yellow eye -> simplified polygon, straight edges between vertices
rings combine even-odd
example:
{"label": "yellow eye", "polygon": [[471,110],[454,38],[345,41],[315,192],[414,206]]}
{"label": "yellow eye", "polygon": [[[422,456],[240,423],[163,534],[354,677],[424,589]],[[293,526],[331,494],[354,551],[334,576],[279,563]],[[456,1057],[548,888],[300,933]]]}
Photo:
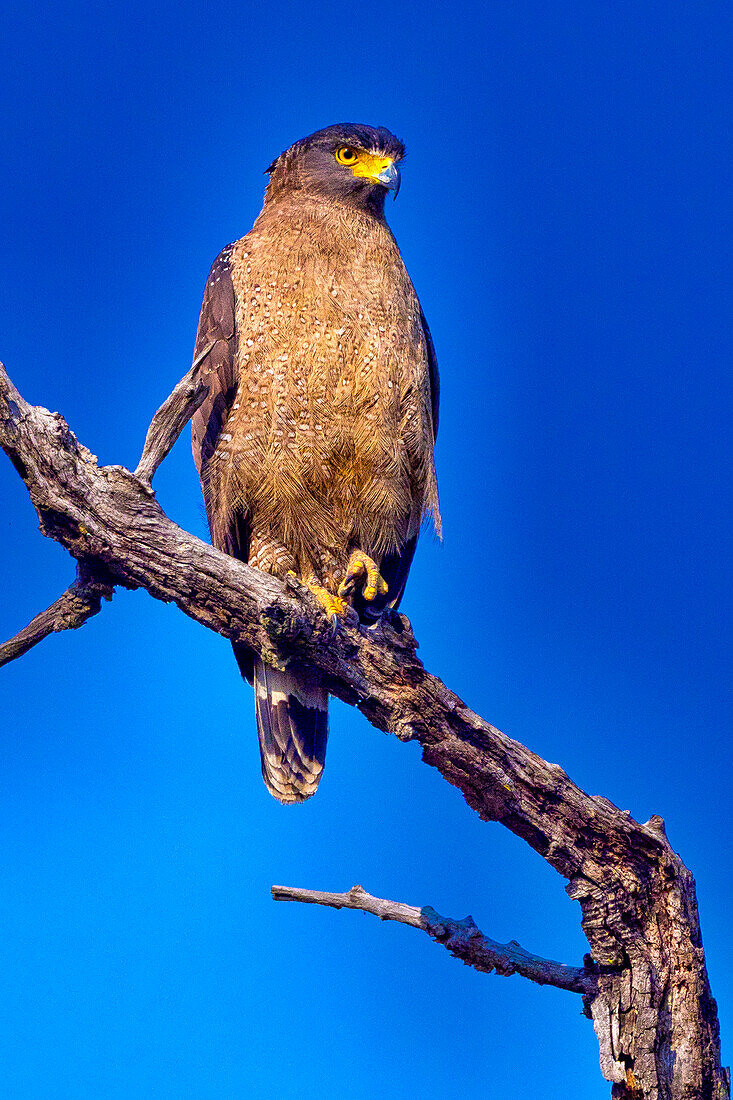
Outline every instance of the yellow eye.
{"label": "yellow eye", "polygon": [[354,165],[359,158],[359,154],[357,150],[349,146],[341,146],[336,150],[335,155],[337,162],[343,165],[350,166]]}

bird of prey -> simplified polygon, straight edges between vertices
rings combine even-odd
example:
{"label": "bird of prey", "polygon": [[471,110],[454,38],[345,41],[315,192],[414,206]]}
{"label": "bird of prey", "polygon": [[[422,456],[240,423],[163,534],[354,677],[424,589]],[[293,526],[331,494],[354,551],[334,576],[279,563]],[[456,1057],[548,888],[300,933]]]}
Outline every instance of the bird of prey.
{"label": "bird of prey", "polygon": [[[438,418],[438,371],[429,328],[384,213],[385,197],[399,188],[404,145],[388,130],[359,124],[336,124],[296,142],[271,163],[263,208],[249,233],[219,253],[205,287],[194,356],[208,388],[193,422],[193,452],[201,480],[213,545],[252,566],[282,578],[291,571],[310,588],[331,616],[344,614],[349,603],[367,625],[401,600],[422,522],[431,515],[439,534],[440,522],[433,450]],[[297,666],[277,670],[240,643],[233,643],[241,673],[254,685],[263,777],[270,792],[283,803],[301,802],[315,793],[325,762],[328,696],[318,671]]]}

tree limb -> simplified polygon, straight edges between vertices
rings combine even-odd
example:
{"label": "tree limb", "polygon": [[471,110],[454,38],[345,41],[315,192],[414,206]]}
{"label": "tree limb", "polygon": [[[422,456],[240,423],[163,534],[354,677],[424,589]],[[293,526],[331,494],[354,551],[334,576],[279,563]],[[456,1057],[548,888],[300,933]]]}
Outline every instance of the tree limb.
{"label": "tree limb", "polygon": [[[548,763],[480,718],[422,666],[408,622],[398,615],[368,631],[353,620],[341,622],[335,636],[315,599],[294,578],[283,582],[223,554],[171,523],[154,498],[149,485],[120,466],[101,467],[69,430],[61,415],[27,405],[0,366],[0,443],[23,478],[40,519],[42,533],[60,542],[75,558],[104,566],[112,584],[145,589],[156,599],[174,602],[189,616],[226,637],[246,644],[274,666],[311,664],[323,671],[328,691],[360,709],[373,725],[422,746],[424,760],[460,789],[469,805],[485,820],[497,820],[527,842],[568,881],[567,892],[582,905],[583,926],[598,973],[596,993],[584,998],[599,1039],[602,1071],[626,1100],[641,1092],[646,1100],[722,1100],[730,1090],[720,1063],[718,1020],[704,962],[693,877],[671,848],[657,817],[642,825],[604,798],[585,794],[557,764]],[[181,425],[181,401],[173,399],[162,408],[144,469],[149,473]]]}
{"label": "tree limb", "polygon": [[81,627],[86,620],[100,611],[102,598],[112,599],[113,587],[81,563],[77,567],[77,579],[53,604],[33,618],[28,625],[5,643],[0,644],[0,667],[23,655],[51,633]]}
{"label": "tree limb", "polygon": [[175,387],[171,394],[155,414],[148,429],[141,458],[135,472],[136,477],[147,484],[151,483],[155,472],[174,444],[185,426],[202,403],[206,395],[206,386],[198,368],[214,346],[210,342],[194,360],[191,368]]}
{"label": "tree limb", "polygon": [[575,968],[531,954],[514,941],[504,944],[493,941],[480,932],[470,916],[460,920],[441,916],[429,906],[419,908],[375,897],[366,892],[361,886],[355,885],[346,893],[332,893],[274,885],[271,889],[274,900],[312,903],[331,907],[356,909],[373,914],[383,920],[391,920],[426,931],[434,941],[445,947],[457,958],[479,971],[507,976],[517,973],[536,983],[587,995],[594,993],[596,981],[593,969]]}

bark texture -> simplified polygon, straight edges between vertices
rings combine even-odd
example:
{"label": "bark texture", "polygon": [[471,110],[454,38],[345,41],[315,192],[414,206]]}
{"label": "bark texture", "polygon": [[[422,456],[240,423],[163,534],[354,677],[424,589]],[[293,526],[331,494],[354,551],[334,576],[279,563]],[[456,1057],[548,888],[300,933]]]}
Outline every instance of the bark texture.
{"label": "bark texture", "polygon": [[391,920],[426,931],[435,942],[447,948],[449,952],[466,964],[482,972],[508,976],[517,973],[538,984],[550,985],[570,991],[594,996],[597,988],[596,976],[593,967],[575,968],[531,954],[514,941],[502,945],[481,933],[470,915],[461,920],[441,916],[430,905],[419,908],[372,896],[358,884],[345,893],[333,893],[279,886],[270,889],[275,900],[304,902],[336,908],[350,908],[373,914],[383,920]]}
{"label": "bark texture", "polygon": [[329,691],[359,709],[375,727],[421,744],[424,760],[460,789],[469,805],[485,820],[497,820],[528,843],[567,880],[567,892],[580,903],[590,954],[582,973],[595,979],[583,996],[598,1037],[602,1071],[617,1098],[655,1100],[722,1100],[729,1095],[729,1074],[721,1068],[717,1011],[710,989],[701,939],[693,877],[668,843],[661,817],[640,824],[603,797],[586,795],[557,764],[548,763],[477,716],[419,662],[409,621],[397,614],[369,632],[350,619],[334,635],[317,602],[294,579],[285,584],[213,549],[170,521],[156,502],[148,480],[202,394],[193,370],[156,416],[158,424],[148,438],[141,479],[120,466],[99,467],[94,456],[76,440],[61,416],[25,403],[0,365],[0,442],[27,486],[44,534],[58,541],[83,565],[102,571],[110,584],[145,589],[156,599],[175,602],[190,617],[226,637],[246,644],[276,666],[306,662],[324,671]]}
{"label": "bark texture", "polygon": [[77,568],[77,579],[53,604],[39,614],[20,632],[7,642],[0,644],[0,666],[21,656],[51,633],[80,627],[87,619],[100,611],[102,598],[110,600],[114,589],[104,578],[80,563]]}

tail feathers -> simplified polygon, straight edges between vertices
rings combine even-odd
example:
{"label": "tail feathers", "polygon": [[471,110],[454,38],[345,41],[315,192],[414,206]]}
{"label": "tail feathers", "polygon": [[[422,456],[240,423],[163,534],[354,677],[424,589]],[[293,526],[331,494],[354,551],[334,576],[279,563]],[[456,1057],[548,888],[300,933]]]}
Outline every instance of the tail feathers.
{"label": "tail feathers", "polygon": [[254,668],[255,706],[264,781],[271,794],[283,803],[302,802],[314,794],[323,772],[328,732],[328,697],[319,674],[312,671],[279,671],[256,658]]}

